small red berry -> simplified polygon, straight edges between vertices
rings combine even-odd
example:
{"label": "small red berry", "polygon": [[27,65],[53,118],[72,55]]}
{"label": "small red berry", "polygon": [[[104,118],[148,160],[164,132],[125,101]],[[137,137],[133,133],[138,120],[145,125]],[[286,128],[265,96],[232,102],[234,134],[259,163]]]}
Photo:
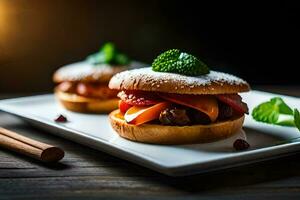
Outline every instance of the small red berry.
{"label": "small red berry", "polygon": [[68,121],[66,117],[64,115],[60,114],[55,120],[55,122],[62,123],[64,123]]}
{"label": "small red berry", "polygon": [[239,151],[248,149],[250,146],[250,144],[246,141],[242,139],[237,139],[233,144],[233,146],[235,149]]}

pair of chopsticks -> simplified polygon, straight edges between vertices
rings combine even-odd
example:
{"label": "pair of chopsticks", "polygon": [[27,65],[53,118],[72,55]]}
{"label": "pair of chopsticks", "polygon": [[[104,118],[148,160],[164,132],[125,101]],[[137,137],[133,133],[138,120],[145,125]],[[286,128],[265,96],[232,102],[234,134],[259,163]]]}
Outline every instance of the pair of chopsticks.
{"label": "pair of chopsticks", "polygon": [[0,127],[0,147],[31,157],[39,160],[45,162],[56,162],[60,160],[64,157],[64,151],[60,148],[43,143],[23,136],[12,131]]}

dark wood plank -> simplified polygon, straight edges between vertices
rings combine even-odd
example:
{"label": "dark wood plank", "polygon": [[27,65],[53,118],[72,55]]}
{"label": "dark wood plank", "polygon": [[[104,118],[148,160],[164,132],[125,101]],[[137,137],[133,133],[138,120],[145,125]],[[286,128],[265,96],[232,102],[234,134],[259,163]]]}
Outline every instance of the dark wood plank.
{"label": "dark wood plank", "polygon": [[[66,156],[59,164],[46,165],[32,159],[1,149],[0,150],[0,199],[96,199],[100,198],[115,199],[154,199],[232,199],[251,199],[255,198],[262,199],[270,198],[275,199],[300,199],[300,163],[299,154],[283,158],[207,174],[177,178],[169,177],[109,155],[52,135],[46,132],[33,128],[17,118],[0,112],[0,126],[13,130],[35,139],[60,146],[66,151]],[[291,93],[295,96],[300,96],[299,90],[285,90],[281,88],[280,92]],[[268,86],[270,91],[276,92],[276,88]]]}

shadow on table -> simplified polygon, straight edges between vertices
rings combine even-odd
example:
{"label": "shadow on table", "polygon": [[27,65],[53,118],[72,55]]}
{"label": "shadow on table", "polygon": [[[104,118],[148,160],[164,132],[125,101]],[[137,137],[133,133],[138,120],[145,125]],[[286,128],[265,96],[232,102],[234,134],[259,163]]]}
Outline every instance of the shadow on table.
{"label": "shadow on table", "polygon": [[161,180],[163,184],[166,184],[178,189],[188,192],[196,193],[202,191],[220,188],[228,188],[245,186],[262,183],[279,180],[285,179],[291,177],[300,176],[300,171],[298,170],[300,166],[299,154],[295,154],[284,158],[280,158],[276,160],[265,161],[257,164],[252,164],[219,171],[202,174],[183,177],[162,177]]}
{"label": "shadow on table", "polygon": [[[76,150],[76,157],[82,159],[86,162],[90,162],[95,167],[110,167],[109,170],[112,176],[124,177],[124,179],[129,178],[133,178],[144,183],[157,186],[158,187],[164,187],[172,188],[179,191],[187,193],[196,194],[205,191],[227,188],[246,186],[260,183],[264,183],[276,180],[280,180],[296,176],[300,176],[300,165],[299,154],[293,155],[287,157],[239,167],[202,174],[183,177],[170,177],[131,163],[104,153],[58,137],[51,135],[39,135],[41,131],[31,127],[26,127],[26,129],[30,129],[31,133],[38,138],[42,137],[47,140],[53,140],[64,147],[68,147]],[[55,170],[67,170],[76,167],[70,163],[63,161],[59,163],[45,164],[27,157],[7,151],[7,153],[27,161],[36,165]],[[96,171],[91,175],[101,176],[101,173]],[[81,176],[81,174],[74,174],[74,176]],[[18,126],[14,126],[14,129],[18,129]],[[23,124],[20,128],[24,128]]]}

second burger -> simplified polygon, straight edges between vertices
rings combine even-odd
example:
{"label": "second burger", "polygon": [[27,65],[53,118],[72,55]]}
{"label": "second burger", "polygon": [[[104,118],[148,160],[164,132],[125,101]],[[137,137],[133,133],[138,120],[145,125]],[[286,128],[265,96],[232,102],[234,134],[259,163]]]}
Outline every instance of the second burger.
{"label": "second burger", "polygon": [[106,43],[98,52],[89,56],[86,60],[61,67],[54,73],[53,80],[57,85],[55,89],[55,95],[58,100],[66,109],[77,112],[92,113],[107,113],[118,107],[117,91],[108,88],[108,83],[112,76],[117,73],[128,69],[132,67],[132,63],[126,55],[118,52],[113,43]]}

